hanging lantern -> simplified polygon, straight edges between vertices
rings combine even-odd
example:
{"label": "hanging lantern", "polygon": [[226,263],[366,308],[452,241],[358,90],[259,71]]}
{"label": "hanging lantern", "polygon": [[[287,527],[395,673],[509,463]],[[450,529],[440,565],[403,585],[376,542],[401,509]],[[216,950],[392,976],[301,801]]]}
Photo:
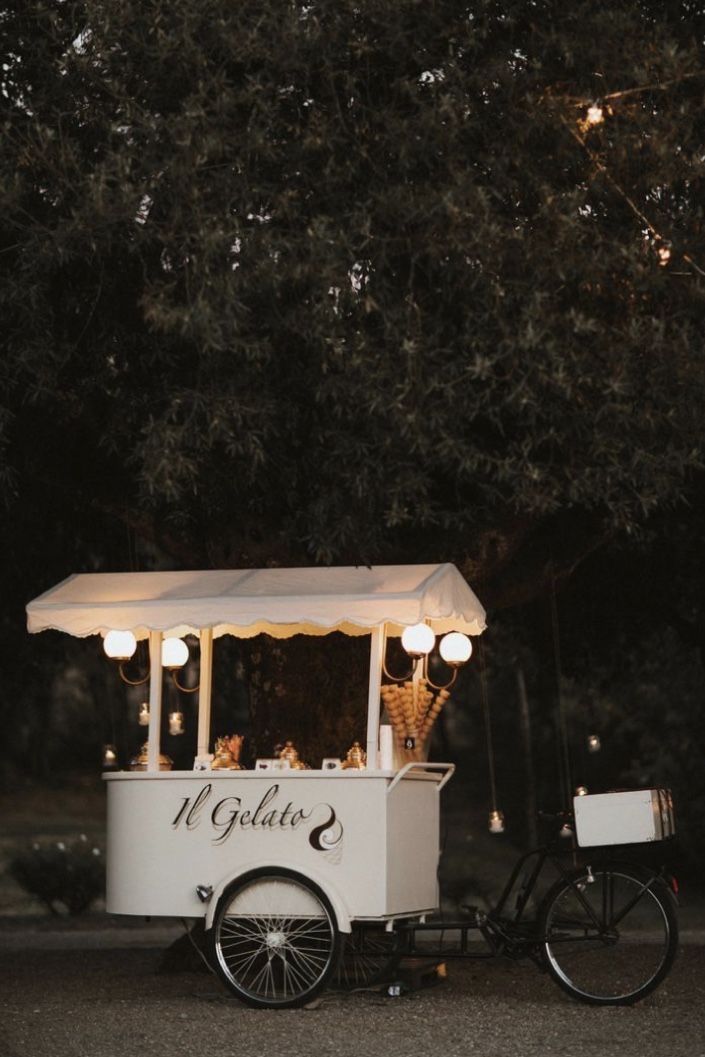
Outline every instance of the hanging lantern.
{"label": "hanging lantern", "polygon": [[587,739],[587,745],[589,753],[596,753],[600,751],[601,747],[601,741],[599,735],[595,734],[590,734]]}
{"label": "hanging lantern", "polygon": [[180,710],[175,710],[169,713],[169,735],[180,735],[184,733],[183,714]]}
{"label": "hanging lantern", "polygon": [[117,751],[114,745],[110,744],[105,744],[103,747],[102,764],[103,770],[113,770],[117,769]]}
{"label": "hanging lantern", "polygon": [[148,726],[150,717],[149,705],[148,702],[143,702],[140,706],[138,714],[138,724],[142,726]]}
{"label": "hanging lantern", "polygon": [[503,812],[496,809],[490,810],[489,821],[489,833],[498,834],[505,832],[505,825]]}

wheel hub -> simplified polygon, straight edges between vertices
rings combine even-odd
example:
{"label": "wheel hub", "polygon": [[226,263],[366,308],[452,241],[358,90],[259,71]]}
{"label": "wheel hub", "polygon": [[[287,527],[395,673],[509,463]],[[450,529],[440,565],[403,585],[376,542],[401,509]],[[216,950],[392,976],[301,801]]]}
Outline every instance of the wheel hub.
{"label": "wheel hub", "polygon": [[280,931],[269,931],[266,936],[265,942],[267,947],[277,949],[285,945],[286,941],[286,935]]}

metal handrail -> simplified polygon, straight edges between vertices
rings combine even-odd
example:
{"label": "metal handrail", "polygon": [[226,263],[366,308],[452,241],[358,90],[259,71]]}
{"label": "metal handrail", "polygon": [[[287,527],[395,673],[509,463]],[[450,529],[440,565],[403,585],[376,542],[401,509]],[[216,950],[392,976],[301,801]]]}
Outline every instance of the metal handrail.
{"label": "metal handrail", "polygon": [[418,761],[413,761],[404,765],[391,781],[386,791],[388,795],[397,783],[401,781],[410,771],[414,769],[430,771],[430,770],[446,772],[437,784],[437,789],[439,792],[449,780],[456,769],[454,763],[438,763]]}

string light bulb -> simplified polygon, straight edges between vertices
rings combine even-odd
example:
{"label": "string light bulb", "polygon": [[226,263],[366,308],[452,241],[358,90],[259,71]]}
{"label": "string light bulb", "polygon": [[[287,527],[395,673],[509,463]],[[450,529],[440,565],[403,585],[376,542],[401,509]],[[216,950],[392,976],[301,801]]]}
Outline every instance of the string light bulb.
{"label": "string light bulb", "polygon": [[578,118],[577,123],[580,133],[584,135],[604,121],[605,117],[605,111],[600,105],[593,103],[583,112],[583,116]]}
{"label": "string light bulb", "polygon": [[599,735],[595,734],[590,734],[587,739],[587,745],[589,753],[596,753],[600,751],[601,747],[601,741]]}
{"label": "string light bulb", "polygon": [[659,260],[659,265],[663,267],[667,265],[671,258],[671,249],[666,245],[660,245],[657,249],[657,253]]}

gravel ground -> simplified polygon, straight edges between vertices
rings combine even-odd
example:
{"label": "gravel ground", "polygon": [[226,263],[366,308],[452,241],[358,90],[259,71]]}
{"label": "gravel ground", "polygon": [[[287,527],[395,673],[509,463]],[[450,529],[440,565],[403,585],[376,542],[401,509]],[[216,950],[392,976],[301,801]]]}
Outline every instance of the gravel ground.
{"label": "gravel ground", "polygon": [[253,1011],[240,1004],[207,972],[160,973],[160,947],[112,947],[110,930],[104,930],[102,949],[5,949],[0,970],[0,1057],[177,1057],[215,1052],[222,1057],[248,1057],[284,1053],[289,1057],[392,1055],[509,1057],[553,1054],[639,1057],[705,1057],[705,1005],[702,1000],[705,977],[705,948],[700,944],[685,944],[669,978],[654,995],[634,1007],[601,1009],[584,1006],[564,995],[553,982],[530,964],[451,962],[447,979],[395,999],[374,991],[349,994],[326,993],[313,1008],[294,1011]]}

